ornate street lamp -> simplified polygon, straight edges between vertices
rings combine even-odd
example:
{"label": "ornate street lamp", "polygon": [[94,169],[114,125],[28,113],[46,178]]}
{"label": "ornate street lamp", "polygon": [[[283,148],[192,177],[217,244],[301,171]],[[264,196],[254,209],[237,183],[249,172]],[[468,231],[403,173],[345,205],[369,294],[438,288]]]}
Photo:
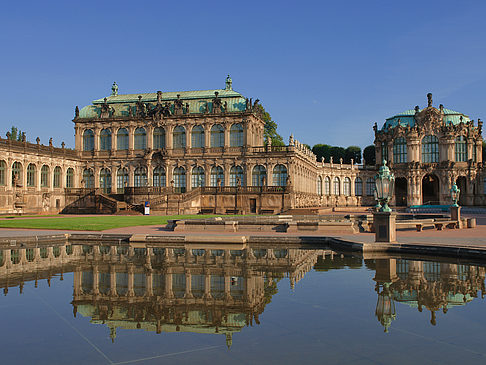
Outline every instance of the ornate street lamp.
{"label": "ornate street lamp", "polygon": [[383,164],[380,168],[378,173],[375,177],[375,189],[376,195],[375,197],[378,202],[376,207],[377,211],[384,212],[392,212],[391,208],[388,206],[388,202],[392,199],[394,192],[394,186],[395,178],[394,174],[390,172],[390,169],[386,165],[386,160],[383,160]]}
{"label": "ornate street lamp", "polygon": [[455,182],[450,190],[450,192],[452,203],[452,207],[459,207],[458,202],[460,194],[460,190],[456,184]]}
{"label": "ornate street lamp", "polygon": [[384,332],[388,332],[388,330],[392,322],[396,317],[395,305],[392,294],[390,292],[390,283],[384,283],[382,292],[378,294],[378,299],[375,314],[377,318],[384,327]]}

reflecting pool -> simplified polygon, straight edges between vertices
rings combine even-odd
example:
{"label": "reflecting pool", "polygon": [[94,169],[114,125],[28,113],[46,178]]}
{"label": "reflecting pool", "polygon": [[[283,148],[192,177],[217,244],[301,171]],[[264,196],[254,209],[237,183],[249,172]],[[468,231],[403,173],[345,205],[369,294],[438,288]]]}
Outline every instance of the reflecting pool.
{"label": "reflecting pool", "polygon": [[486,306],[484,300],[485,266],[444,259],[437,260],[383,256],[371,259],[334,252],[329,249],[296,248],[273,245],[190,245],[178,244],[148,247],[142,246],[57,242],[50,245],[19,245],[0,248],[0,283],[4,294],[0,299],[2,364],[150,364],[168,363],[227,364],[322,364],[430,364],[485,363]]}

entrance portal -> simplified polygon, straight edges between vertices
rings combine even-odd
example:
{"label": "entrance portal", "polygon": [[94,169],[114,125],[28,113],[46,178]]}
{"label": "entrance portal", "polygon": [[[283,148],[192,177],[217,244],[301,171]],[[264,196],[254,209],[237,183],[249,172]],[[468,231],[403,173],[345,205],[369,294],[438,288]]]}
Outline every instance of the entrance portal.
{"label": "entrance portal", "polygon": [[423,177],[422,183],[422,204],[432,205],[436,205],[440,204],[439,191],[439,180],[436,175],[428,174]]}
{"label": "entrance portal", "polygon": [[403,177],[400,177],[395,179],[395,196],[396,206],[407,206],[407,188],[408,186],[407,179]]}

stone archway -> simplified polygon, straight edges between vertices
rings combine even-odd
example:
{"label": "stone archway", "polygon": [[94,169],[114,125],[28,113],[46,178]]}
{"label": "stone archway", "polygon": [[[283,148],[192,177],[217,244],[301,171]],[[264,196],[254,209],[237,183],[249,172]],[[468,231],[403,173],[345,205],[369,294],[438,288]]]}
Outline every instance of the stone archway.
{"label": "stone archway", "polygon": [[404,177],[397,177],[395,181],[395,202],[396,206],[407,206],[408,204],[407,194],[408,184],[407,179]]}
{"label": "stone archway", "polygon": [[466,177],[463,176],[459,176],[456,181],[456,184],[460,190],[459,200],[458,204],[462,206],[465,205],[466,205],[466,190],[467,182]]}
{"label": "stone archway", "polygon": [[428,174],[423,177],[422,182],[422,204],[435,205],[440,204],[440,200],[439,193],[440,192],[439,185],[439,180],[437,176],[433,174]]}

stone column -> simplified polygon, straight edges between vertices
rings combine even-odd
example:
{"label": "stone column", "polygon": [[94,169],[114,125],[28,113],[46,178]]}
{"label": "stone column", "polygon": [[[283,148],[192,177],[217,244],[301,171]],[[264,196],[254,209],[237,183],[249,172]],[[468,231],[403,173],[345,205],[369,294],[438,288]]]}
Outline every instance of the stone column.
{"label": "stone column", "polygon": [[93,127],[94,137],[94,150],[95,152],[99,152],[100,150],[100,129],[99,127],[95,127],[94,129]]}
{"label": "stone column", "polygon": [[192,126],[187,126],[185,127],[186,131],[186,149],[189,150],[192,148]]}
{"label": "stone column", "polygon": [[147,140],[146,142],[147,148],[152,149],[153,149],[153,137],[154,127],[152,126],[147,126],[146,131],[147,129],[146,136]]}
{"label": "stone column", "polygon": [[230,148],[230,132],[231,124],[229,123],[225,123],[223,124],[224,128],[224,147],[226,150],[229,146]]}
{"label": "stone column", "polygon": [[115,265],[111,264],[110,267],[110,295],[112,296],[116,296],[117,293],[116,288],[116,272]]}
{"label": "stone column", "polygon": [[128,129],[128,149],[130,153],[132,153],[134,149],[134,134],[135,128],[134,126],[130,126],[126,129]]}
{"label": "stone column", "polygon": [[165,127],[166,131],[166,148],[168,149],[172,149],[173,147],[173,133],[174,127],[173,125],[169,125]]}
{"label": "stone column", "polygon": [[193,298],[192,291],[192,276],[189,270],[187,269],[186,268],[185,275],[185,283],[186,281],[185,289],[185,293],[184,298],[188,299],[189,298]]}
{"label": "stone column", "polygon": [[153,168],[151,162],[151,160],[147,160],[146,166],[147,170],[147,185],[148,187],[153,186]]}

